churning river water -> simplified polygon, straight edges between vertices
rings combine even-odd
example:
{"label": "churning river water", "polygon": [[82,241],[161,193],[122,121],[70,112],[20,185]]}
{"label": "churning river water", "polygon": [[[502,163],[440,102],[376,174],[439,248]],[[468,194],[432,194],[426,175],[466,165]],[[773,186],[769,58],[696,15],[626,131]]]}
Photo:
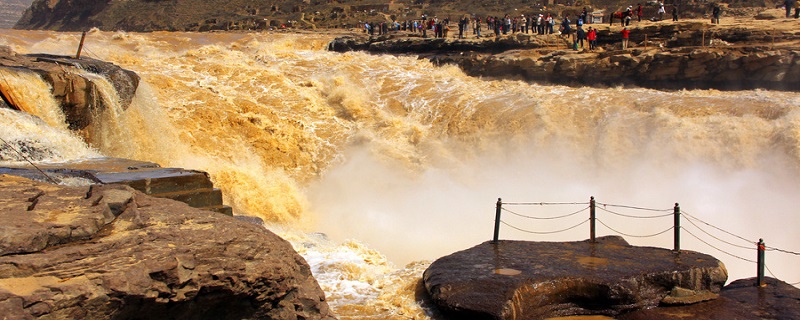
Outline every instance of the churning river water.
{"label": "churning river water", "polygon": [[[469,77],[454,66],[439,67],[415,57],[328,52],[324,50],[334,34],[244,33],[147,33],[103,32],[94,30],[88,34],[82,55],[115,63],[140,75],[143,80],[129,109],[119,106],[110,85],[100,86],[112,112],[105,113],[100,134],[89,144],[68,130],[46,83],[33,74],[0,68],[0,81],[12,89],[28,115],[0,108],[0,137],[7,141],[26,141],[48,151],[42,161],[63,161],[106,156],[129,158],[207,171],[236,214],[261,217],[268,228],[292,242],[309,263],[339,318],[392,319],[432,317],[415,295],[422,272],[433,259],[492,239],[496,198],[511,202],[557,202],[565,205],[535,205],[514,207],[514,214],[553,217],[581,210],[591,195],[608,206],[598,212],[598,235],[624,234],[630,244],[672,248],[672,231],[648,237],[672,226],[672,218],[637,219],[624,216],[655,215],[628,207],[671,211],[676,202],[696,223],[686,223],[681,248],[711,254],[724,262],[732,280],[756,276],[755,243],[761,237],[771,247],[797,253],[800,235],[800,97],[796,92],[691,90],[665,91],[629,87],[581,88]],[[556,233],[588,218],[582,214],[570,221],[522,219],[506,213],[500,238],[541,241],[568,241],[588,239],[588,225]],[[0,30],[0,43],[18,52],[74,55],[81,35],[77,33]],[[792,284],[800,281],[796,266],[800,257],[778,250],[766,252],[769,274]]]}

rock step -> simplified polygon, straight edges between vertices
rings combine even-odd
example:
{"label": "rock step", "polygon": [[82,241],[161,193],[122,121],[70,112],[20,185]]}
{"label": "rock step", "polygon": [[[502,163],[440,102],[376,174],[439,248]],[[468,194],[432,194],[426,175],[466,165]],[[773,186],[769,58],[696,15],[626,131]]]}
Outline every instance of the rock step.
{"label": "rock step", "polygon": [[204,207],[200,208],[207,210],[220,213],[225,215],[232,216],[233,216],[233,212],[232,207],[225,205],[215,205],[217,206],[212,206]]}
{"label": "rock step", "polygon": [[201,171],[189,170],[178,168],[159,168],[150,170],[139,170],[123,172],[111,172],[95,173],[93,176],[103,183],[110,184],[125,184],[134,188],[147,194],[154,195],[189,190],[213,188],[213,185],[209,178],[207,173]]}
{"label": "rock step", "polygon": [[202,188],[204,189],[199,189],[178,191],[154,194],[149,195],[161,198],[166,198],[186,203],[187,204],[192,207],[199,208],[211,207],[215,206],[222,205],[222,194],[220,189],[214,188]]}
{"label": "rock step", "polygon": [[[202,171],[179,168],[163,168],[155,163],[119,158],[96,158],[77,162],[44,164],[38,166],[57,179],[61,177],[77,177],[89,180],[93,183],[112,184],[122,184],[154,197],[167,198],[186,203],[192,207],[204,209],[232,216],[232,208],[223,204],[223,198],[220,190],[215,188],[208,174]],[[46,181],[39,171],[24,165],[20,167],[0,167],[0,173],[12,174],[42,181]]]}

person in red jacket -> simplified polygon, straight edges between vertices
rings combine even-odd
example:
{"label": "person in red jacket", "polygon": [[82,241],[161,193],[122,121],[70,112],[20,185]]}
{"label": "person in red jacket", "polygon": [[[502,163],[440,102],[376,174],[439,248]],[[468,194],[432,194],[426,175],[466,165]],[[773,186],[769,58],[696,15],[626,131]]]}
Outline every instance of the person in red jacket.
{"label": "person in red jacket", "polygon": [[629,31],[626,27],[621,31],[622,37],[622,49],[625,50],[627,49],[629,40],[630,30]]}
{"label": "person in red jacket", "polygon": [[587,34],[587,39],[589,43],[590,49],[590,51],[592,51],[596,48],[597,44],[597,30],[591,27],[589,27]]}
{"label": "person in red jacket", "polygon": [[643,14],[643,8],[641,4],[642,3],[638,3],[637,12],[638,22],[641,22]]}

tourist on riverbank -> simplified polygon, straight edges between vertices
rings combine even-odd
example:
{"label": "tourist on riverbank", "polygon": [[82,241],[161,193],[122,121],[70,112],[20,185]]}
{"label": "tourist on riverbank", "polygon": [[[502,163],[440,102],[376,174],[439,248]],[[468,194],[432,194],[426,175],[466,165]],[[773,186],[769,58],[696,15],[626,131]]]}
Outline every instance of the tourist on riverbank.
{"label": "tourist on riverbank", "polygon": [[565,15],[563,19],[561,24],[560,31],[562,35],[566,35],[568,36],[571,32],[570,19],[569,21],[568,16]]}
{"label": "tourist on riverbank", "polygon": [[590,22],[588,20],[588,11],[586,7],[584,7],[580,15],[579,20],[582,24],[590,24]]}
{"label": "tourist on riverbank", "polygon": [[678,12],[677,5],[673,5],[672,11],[672,15],[673,19],[672,21],[678,21]]}
{"label": "tourist on riverbank", "polygon": [[621,31],[622,39],[622,49],[625,50],[628,48],[629,34],[630,36],[630,30],[626,29],[628,28],[626,27]]}
{"label": "tourist on riverbank", "polygon": [[576,45],[579,45],[582,50],[584,47],[584,40],[586,37],[586,33],[583,29],[582,26],[578,26],[576,30],[576,37],[577,35]]}
{"label": "tourist on riverbank", "polygon": [[800,0],[795,0],[794,13],[794,18],[796,19],[800,19]]}
{"label": "tourist on riverbank", "polygon": [[628,6],[625,11],[623,15],[624,15],[623,22],[624,20],[624,26],[629,26],[632,19],[633,12],[631,6]]}
{"label": "tourist on riverbank", "polygon": [[712,12],[712,17],[713,15],[712,23],[717,24],[721,23],[720,22],[721,7],[720,7],[719,3],[715,3]]}
{"label": "tourist on riverbank", "polygon": [[784,0],[785,14],[786,19],[791,17],[791,11],[797,1],[798,0]]}
{"label": "tourist on riverbank", "polygon": [[590,26],[587,34],[587,38],[589,43],[590,49],[590,51],[594,51],[597,47],[597,30],[591,27]]}
{"label": "tourist on riverbank", "polygon": [[663,1],[659,1],[659,4],[658,2],[659,7],[657,13],[659,18],[658,19],[659,21],[663,20],[663,17],[665,13],[665,9]]}
{"label": "tourist on riverbank", "polygon": [[642,20],[643,12],[643,8],[640,2],[639,4],[638,2],[637,7],[637,14],[638,22],[641,22]]}

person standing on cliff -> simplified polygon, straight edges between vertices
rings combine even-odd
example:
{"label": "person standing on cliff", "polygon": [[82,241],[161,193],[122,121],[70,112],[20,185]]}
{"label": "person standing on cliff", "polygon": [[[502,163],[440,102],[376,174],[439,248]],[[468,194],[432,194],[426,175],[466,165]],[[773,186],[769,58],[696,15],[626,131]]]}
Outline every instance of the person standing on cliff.
{"label": "person standing on cliff", "polygon": [[592,28],[593,27],[589,27],[587,36],[590,48],[590,51],[594,51],[596,49],[597,45],[597,30]]}
{"label": "person standing on cliff", "polygon": [[799,0],[795,0],[794,13],[794,18],[796,19],[800,19],[800,2]]}
{"label": "person standing on cliff", "polygon": [[628,44],[630,32],[631,31],[626,28],[628,27],[626,27],[621,31],[622,37],[622,49],[625,50],[628,48]]}
{"label": "person standing on cliff", "polygon": [[791,9],[794,7],[796,0],[784,0],[785,14],[786,12],[785,16],[787,19],[791,17]]}
{"label": "person standing on cliff", "polygon": [[720,22],[721,7],[720,6],[718,3],[715,3],[712,11],[713,19],[712,18],[712,23],[717,24],[721,23]]}
{"label": "person standing on cliff", "polygon": [[576,30],[576,34],[577,38],[576,43],[576,48],[577,50],[577,45],[579,45],[581,49],[584,49],[584,39],[586,39],[586,33],[583,29],[582,26],[578,26]]}
{"label": "person standing on cliff", "polygon": [[639,4],[638,2],[637,7],[637,14],[638,22],[641,22],[642,20],[643,12],[643,8],[640,2]]}
{"label": "person standing on cliff", "polygon": [[677,22],[678,20],[678,13],[677,4],[674,4],[672,9],[672,13],[673,21]]}

